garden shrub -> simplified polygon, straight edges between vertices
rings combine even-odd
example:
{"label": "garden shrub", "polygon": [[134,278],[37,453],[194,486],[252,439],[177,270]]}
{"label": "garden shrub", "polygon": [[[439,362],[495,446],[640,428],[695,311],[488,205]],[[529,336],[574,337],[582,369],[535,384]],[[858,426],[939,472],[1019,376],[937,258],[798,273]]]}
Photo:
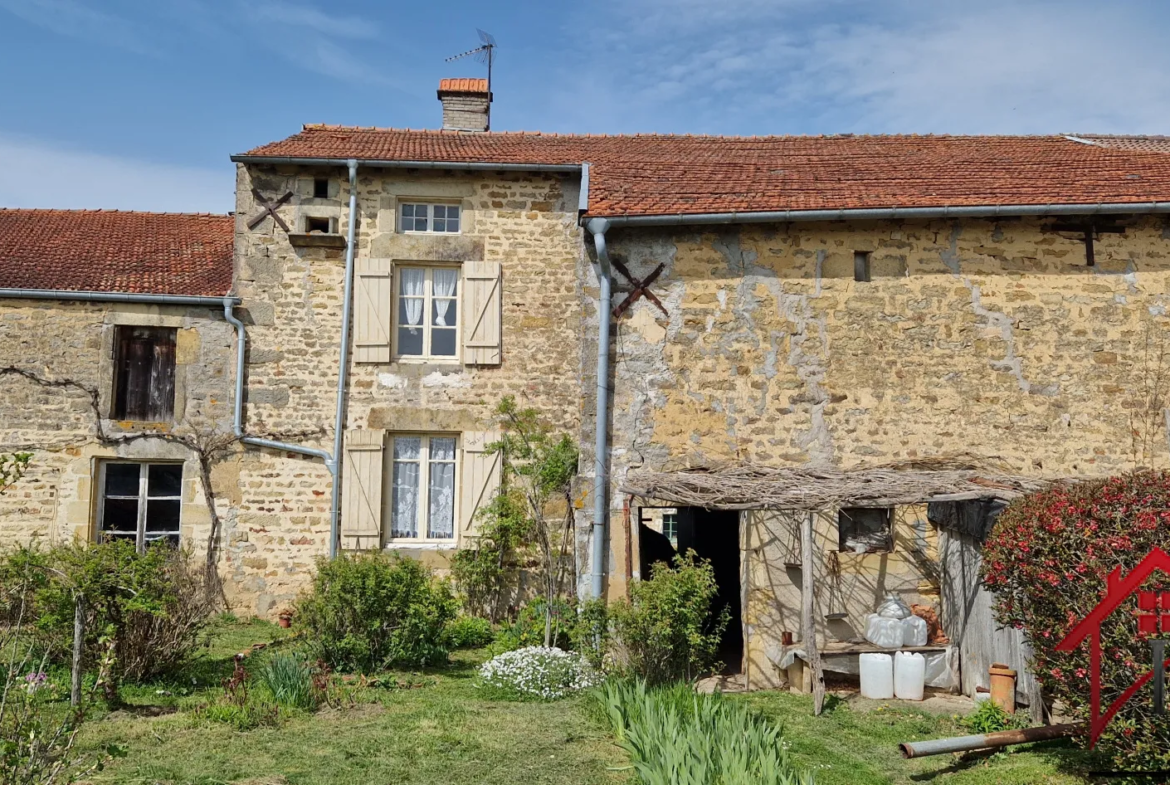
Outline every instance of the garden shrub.
{"label": "garden shrub", "polygon": [[322,698],[317,688],[313,667],[302,658],[294,654],[281,652],[273,655],[260,667],[258,675],[259,680],[271,695],[273,700],[277,705],[289,708],[311,710],[317,708]]}
{"label": "garden shrub", "polygon": [[614,655],[619,667],[653,685],[678,680],[692,680],[713,669],[716,663],[716,651],[730,616],[725,608],[718,616],[711,613],[717,590],[713,569],[707,561],[696,561],[692,553],[676,556],[674,568],[659,564],[649,579],[631,584],[629,600],[619,600],[610,607],[609,614]]}
{"label": "garden shrub", "polygon": [[788,757],[781,730],[741,705],[727,700],[720,693],[699,695],[687,685],[677,683],[669,687],[650,689],[640,680],[609,681],[597,691],[597,698],[620,744],[630,755],[638,781],[647,785],[672,785],[676,783],[706,783],[768,785],[812,785],[813,777],[798,770]]}
{"label": "garden shrub", "polygon": [[497,655],[481,666],[479,674],[484,686],[504,697],[515,699],[557,700],[594,686],[602,679],[579,654],[551,647],[530,646]]}
{"label": "garden shrub", "polygon": [[[1125,575],[1155,546],[1170,547],[1170,473],[1145,471],[1118,477],[1053,488],[1015,501],[1001,514],[983,549],[982,583],[996,595],[996,617],[1001,626],[1022,628],[1033,651],[1032,668],[1047,698],[1061,700],[1070,714],[1080,721],[1088,720],[1090,708],[1090,649],[1087,641],[1072,652],[1056,652],[1055,645],[1104,597],[1108,573],[1118,567]],[[1170,769],[1170,717],[1154,715],[1148,695],[1139,693],[1120,710],[1101,738],[1097,749],[1111,755],[1120,770]],[[1151,668],[1151,636],[1138,630],[1136,597],[1119,607],[1102,626],[1102,706],[1108,705]],[[1170,591],[1170,577],[1156,572],[1141,588],[1147,591]]]}
{"label": "garden shrub", "polygon": [[[504,652],[524,647],[543,646],[545,638],[546,612],[546,600],[542,596],[523,604],[514,621],[503,625],[492,648],[494,652]],[[571,630],[576,621],[573,605],[566,600],[558,599],[553,602],[551,611],[553,647],[567,649],[571,646]]]}
{"label": "garden shrub", "polygon": [[482,648],[493,642],[495,634],[491,624],[488,620],[473,616],[459,616],[448,625],[447,632],[450,646],[454,649],[471,649]]}
{"label": "garden shrub", "polygon": [[446,629],[456,615],[458,605],[446,582],[435,579],[429,570],[416,561],[382,553],[363,553],[343,556],[333,560],[320,560],[311,588],[298,599],[293,624],[302,633],[315,657],[334,670],[370,672],[392,667],[420,667],[445,662],[448,655]]}
{"label": "garden shrub", "polygon": [[575,624],[571,626],[570,635],[573,649],[583,656],[595,669],[601,670],[605,664],[605,657],[610,641],[608,605],[604,599],[597,598],[586,600],[579,604]]}

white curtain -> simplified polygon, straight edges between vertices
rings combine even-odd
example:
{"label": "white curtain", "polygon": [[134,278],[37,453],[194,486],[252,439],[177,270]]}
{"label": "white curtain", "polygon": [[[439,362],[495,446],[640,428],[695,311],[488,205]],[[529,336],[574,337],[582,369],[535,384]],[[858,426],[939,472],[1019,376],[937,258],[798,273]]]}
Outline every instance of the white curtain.
{"label": "white curtain", "polygon": [[391,531],[393,537],[417,537],[419,479],[421,446],[421,439],[417,437],[396,437],[394,442],[393,489],[393,508]]}
{"label": "white curtain", "polygon": [[425,287],[425,271],[421,269],[403,269],[401,275],[401,287],[402,301],[408,326],[415,326],[422,325],[423,299]]}
{"label": "white curtain", "polygon": [[455,438],[432,438],[430,442],[428,536],[434,538],[448,538],[453,537],[455,476]]}
{"label": "white curtain", "polygon": [[[455,294],[458,270],[452,269],[435,268],[433,272],[433,297],[438,298],[449,298]],[[449,299],[435,299],[435,326],[448,327],[447,315],[453,301]]]}

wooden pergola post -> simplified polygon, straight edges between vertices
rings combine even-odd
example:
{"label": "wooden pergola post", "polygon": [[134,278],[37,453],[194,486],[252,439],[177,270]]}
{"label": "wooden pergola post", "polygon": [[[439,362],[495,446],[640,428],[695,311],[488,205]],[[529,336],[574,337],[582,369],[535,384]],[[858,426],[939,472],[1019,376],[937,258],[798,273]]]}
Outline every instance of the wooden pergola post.
{"label": "wooden pergola post", "polygon": [[805,517],[802,524],[801,549],[802,553],[801,626],[802,642],[806,655],[807,664],[811,671],[814,708],[814,715],[818,716],[822,713],[825,693],[823,671],[816,636],[814,590],[814,548],[813,541],[815,512],[810,511]]}

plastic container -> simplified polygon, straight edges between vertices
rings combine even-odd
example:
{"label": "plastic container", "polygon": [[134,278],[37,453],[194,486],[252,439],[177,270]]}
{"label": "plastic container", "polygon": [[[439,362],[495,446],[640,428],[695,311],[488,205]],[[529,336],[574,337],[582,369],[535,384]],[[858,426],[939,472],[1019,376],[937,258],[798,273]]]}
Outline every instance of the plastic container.
{"label": "plastic container", "polygon": [[903,625],[901,620],[881,617],[877,614],[869,614],[866,618],[865,639],[875,645],[882,648],[897,649],[903,645]]}
{"label": "plastic container", "polygon": [[902,637],[902,646],[911,647],[918,647],[927,645],[928,637],[928,626],[926,620],[915,615],[912,615],[901,620],[903,634]]}
{"label": "plastic container", "polygon": [[888,654],[870,653],[861,653],[859,657],[860,681],[860,689],[862,697],[878,700],[886,700],[894,697],[894,683],[893,656]]}
{"label": "plastic container", "polygon": [[911,608],[897,596],[890,594],[883,603],[880,604],[877,609],[877,614],[885,618],[900,619],[904,619],[912,615]]}
{"label": "plastic container", "polygon": [[921,701],[924,696],[925,660],[923,654],[906,652],[897,652],[894,656],[893,671],[893,687],[895,697],[904,700]]}

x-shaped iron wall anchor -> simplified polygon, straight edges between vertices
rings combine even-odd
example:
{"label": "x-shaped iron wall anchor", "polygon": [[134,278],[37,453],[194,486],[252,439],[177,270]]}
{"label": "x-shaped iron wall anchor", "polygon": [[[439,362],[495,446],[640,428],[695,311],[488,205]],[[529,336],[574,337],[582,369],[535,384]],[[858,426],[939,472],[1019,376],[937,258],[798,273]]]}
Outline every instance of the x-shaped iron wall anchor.
{"label": "x-shaped iron wall anchor", "polygon": [[269,202],[256,188],[252,188],[251,192],[257,204],[264,209],[248,221],[248,228],[253,229],[270,215],[276,223],[287,233],[291,230],[277,212],[277,209],[293,197],[293,193],[290,191],[281,196],[273,202]]}
{"label": "x-shaped iron wall anchor", "polygon": [[645,279],[639,280],[631,274],[624,264],[616,260],[612,260],[613,265],[627,280],[633,288],[630,293],[623,302],[613,309],[613,317],[618,318],[640,298],[644,296],[658,307],[664,315],[669,316],[668,311],[654,293],[649,290],[649,285],[654,282],[664,269],[664,264],[659,264]]}

